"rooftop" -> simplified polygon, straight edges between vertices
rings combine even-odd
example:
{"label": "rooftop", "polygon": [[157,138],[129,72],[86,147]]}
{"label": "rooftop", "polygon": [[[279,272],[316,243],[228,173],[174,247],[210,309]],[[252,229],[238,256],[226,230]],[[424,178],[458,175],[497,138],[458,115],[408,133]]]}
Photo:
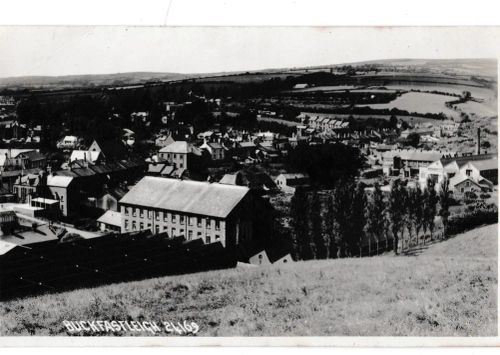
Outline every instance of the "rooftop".
{"label": "rooftop", "polygon": [[135,185],[120,201],[121,204],[127,204],[151,207],[161,209],[223,218],[227,217],[240,201],[245,197],[249,190],[245,187],[204,182],[188,181],[167,178],[146,176]]}
{"label": "rooftop", "polygon": [[110,225],[117,226],[121,226],[121,213],[110,210],[108,210],[102,215],[97,219],[97,222],[104,223]]}
{"label": "rooftop", "polygon": [[199,153],[198,149],[193,146],[193,145],[185,141],[176,141],[161,149],[160,150],[161,153],[180,153],[184,154],[193,153],[197,154]]}
{"label": "rooftop", "polygon": [[489,159],[487,160],[479,160],[470,162],[470,164],[477,168],[480,171],[489,170],[493,170],[498,169],[498,160],[496,159]]}
{"label": "rooftop", "polygon": [[73,180],[73,177],[65,176],[53,175],[49,175],[47,178],[47,184],[48,186],[61,187],[68,187]]}

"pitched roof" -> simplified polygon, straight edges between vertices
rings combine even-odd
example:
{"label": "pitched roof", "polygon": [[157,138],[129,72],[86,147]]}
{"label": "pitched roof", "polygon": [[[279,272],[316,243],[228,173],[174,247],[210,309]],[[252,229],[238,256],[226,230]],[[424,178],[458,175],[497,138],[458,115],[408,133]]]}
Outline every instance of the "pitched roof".
{"label": "pitched roof", "polygon": [[98,159],[101,152],[95,151],[77,150],[73,150],[70,157],[70,162],[74,161],[75,160],[84,160],[94,162]]}
{"label": "pitched roof", "polygon": [[121,226],[121,213],[110,210],[107,210],[106,212],[97,219],[97,222],[103,223],[115,226]]}
{"label": "pitched roof", "polygon": [[391,151],[387,151],[382,154],[383,159],[391,159],[397,156],[403,160],[422,161],[426,161],[433,162],[438,160],[448,153],[436,151],[411,150],[393,150]]}
{"label": "pitched roof", "polygon": [[465,181],[468,180],[475,184],[475,185],[480,186],[477,182],[474,181],[471,177],[466,175],[462,173],[459,173],[450,178],[450,186],[454,187],[459,184],[460,184]]}
{"label": "pitched roof", "polygon": [[444,166],[454,161],[456,161],[459,167],[460,167],[466,164],[471,161],[486,160],[494,158],[497,159],[497,154],[490,153],[492,154],[487,154],[475,155],[456,157],[442,158],[441,161],[443,165]]}
{"label": "pitched roof", "polygon": [[217,142],[211,142],[207,143],[211,148],[216,149],[223,149],[223,148],[222,144],[221,144]]}
{"label": "pitched roof", "polygon": [[498,169],[498,160],[496,159],[489,159],[487,160],[482,160],[474,161],[470,162],[470,164],[477,168],[479,171],[490,170]]}
{"label": "pitched roof", "polygon": [[22,155],[26,157],[31,161],[37,161],[46,159],[45,155],[44,155],[39,152],[35,150],[31,151],[25,152],[18,154],[21,155]]}
{"label": "pitched roof", "polygon": [[246,195],[250,191],[246,187],[226,185],[215,183],[188,181],[167,178],[146,176],[137,183],[120,201],[119,203],[151,207],[168,210],[223,218],[227,217],[236,206]]}
{"label": "pitched roof", "polygon": [[165,163],[156,163],[154,164],[149,164],[148,167],[148,173],[159,173],[169,164]]}
{"label": "pitched roof", "polygon": [[101,150],[103,154],[106,159],[122,159],[127,156],[127,151],[125,146],[122,141],[118,140],[105,140],[101,141],[95,140],[95,141]]}
{"label": "pitched roof", "polygon": [[68,176],[50,175],[47,178],[47,186],[62,187],[68,187],[71,183],[73,181],[73,177]]}
{"label": "pitched roof", "polygon": [[200,152],[193,145],[185,141],[176,141],[161,149],[160,150],[159,152],[164,153],[184,153],[182,154],[193,153],[197,154]]}

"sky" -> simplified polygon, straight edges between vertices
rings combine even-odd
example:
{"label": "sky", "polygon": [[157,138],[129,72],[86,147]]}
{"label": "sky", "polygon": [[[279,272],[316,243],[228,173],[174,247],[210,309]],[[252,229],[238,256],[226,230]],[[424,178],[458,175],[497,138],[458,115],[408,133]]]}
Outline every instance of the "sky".
{"label": "sky", "polygon": [[118,73],[138,71],[188,73],[203,73],[322,65],[381,59],[400,58],[450,59],[457,58],[497,58],[499,54],[498,36],[500,28],[490,27],[282,27],[142,27],[107,26],[0,26],[0,77],[43,75],[54,76],[65,75]]}

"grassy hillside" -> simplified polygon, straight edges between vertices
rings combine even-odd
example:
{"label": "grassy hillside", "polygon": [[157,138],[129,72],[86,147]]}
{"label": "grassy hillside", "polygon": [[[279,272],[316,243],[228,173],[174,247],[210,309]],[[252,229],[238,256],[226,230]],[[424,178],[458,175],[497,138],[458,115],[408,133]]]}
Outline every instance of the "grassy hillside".
{"label": "grassy hillside", "polygon": [[0,331],[2,335],[34,335],[65,334],[62,320],[102,320],[195,321],[201,326],[200,336],[237,336],[343,335],[480,336],[497,335],[497,224],[479,228],[419,251],[413,256],[400,256],[386,255],[368,258],[302,262],[274,267],[226,270],[153,279],[4,302],[0,308]]}

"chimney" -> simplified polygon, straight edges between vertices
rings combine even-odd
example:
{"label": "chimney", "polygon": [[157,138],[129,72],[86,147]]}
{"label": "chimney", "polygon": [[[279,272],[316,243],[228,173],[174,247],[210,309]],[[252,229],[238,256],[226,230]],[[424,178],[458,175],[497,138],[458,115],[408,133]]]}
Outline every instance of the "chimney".
{"label": "chimney", "polygon": [[477,155],[480,155],[481,153],[480,149],[481,147],[480,130],[481,132],[480,128],[477,128]]}

